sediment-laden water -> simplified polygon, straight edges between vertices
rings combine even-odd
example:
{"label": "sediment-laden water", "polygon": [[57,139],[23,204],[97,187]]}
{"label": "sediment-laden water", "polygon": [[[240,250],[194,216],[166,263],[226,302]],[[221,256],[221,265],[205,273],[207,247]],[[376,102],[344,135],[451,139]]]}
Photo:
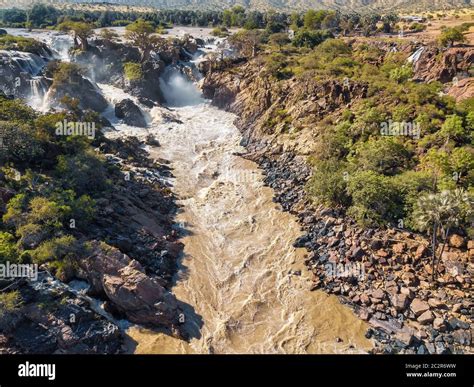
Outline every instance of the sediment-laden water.
{"label": "sediment-laden water", "polygon": [[[279,206],[272,202],[272,190],[263,185],[261,172],[254,163],[235,154],[245,151],[239,144],[241,135],[233,123],[235,115],[221,111],[205,102],[175,109],[174,113],[183,123],[170,123],[154,125],[148,130],[159,139],[162,147],[149,149],[152,157],[169,159],[172,163],[174,191],[180,199],[181,211],[176,219],[183,231],[184,255],[173,291],[179,299],[194,307],[194,312],[187,313],[186,329],[194,337],[187,343],[159,333],[136,327],[128,331],[131,338],[137,342],[136,353],[327,353],[365,350],[371,346],[364,336],[366,326],[333,296],[329,296],[321,292],[309,292],[310,278],[303,264],[305,251],[291,246],[301,232],[293,216],[280,210]],[[123,131],[114,135],[134,134],[144,135],[143,130],[123,126]],[[343,339],[342,343],[336,343],[336,337]]]}
{"label": "sediment-laden water", "polygon": [[263,178],[256,164],[239,156],[244,150],[240,145],[240,133],[233,123],[235,115],[217,109],[199,98],[194,86],[173,75],[167,85],[163,85],[165,95],[172,95],[172,102],[179,106],[168,112],[183,123],[162,121],[159,107],[147,112],[151,127],[145,129],[122,125],[113,118],[113,103],[131,97],[121,90],[108,85],[99,85],[104,95],[112,104],[106,114],[118,130],[107,134],[112,137],[135,135],[142,138],[153,132],[162,146],[148,148],[152,157],[169,159],[173,170],[173,189],[179,198],[181,209],[176,220],[183,235],[184,252],[173,290],[178,299],[189,305],[185,313],[185,328],[192,339],[187,342],[150,330],[135,326],[128,330],[132,350],[137,353],[325,353],[362,352],[370,348],[371,344],[364,336],[366,324],[355,317],[351,310],[341,304],[335,296],[329,296],[320,291],[310,292],[310,276],[304,265],[305,250],[293,248],[293,243],[300,234],[299,226],[292,215],[282,212],[278,205],[272,202],[272,190],[263,184]]}

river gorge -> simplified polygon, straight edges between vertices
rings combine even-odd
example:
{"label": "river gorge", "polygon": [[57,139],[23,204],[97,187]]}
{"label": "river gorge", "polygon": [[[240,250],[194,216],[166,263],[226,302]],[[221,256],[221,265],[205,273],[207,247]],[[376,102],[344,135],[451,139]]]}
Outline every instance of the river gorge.
{"label": "river gorge", "polygon": [[[168,179],[178,199],[179,210],[175,221],[184,249],[171,292],[188,306],[182,317],[188,341],[136,325],[127,328],[128,351],[138,353],[363,353],[373,345],[364,337],[368,325],[359,319],[334,296],[330,296],[321,291],[310,292],[311,282],[310,275],[303,262],[307,253],[305,249],[292,247],[295,241],[302,234],[294,216],[285,212],[272,200],[273,190],[264,185],[262,172],[254,162],[244,158],[245,148],[241,146],[241,135],[234,123],[237,116],[219,109],[200,96],[199,86],[178,72],[164,83],[165,106],[173,116],[173,122],[160,122],[160,114],[163,108],[148,108],[122,89],[106,84],[96,85],[111,107],[103,113],[114,126],[115,130],[107,131],[106,136],[112,139],[134,136],[143,140],[152,133],[161,146],[146,146],[151,159],[168,159],[174,176]],[[112,105],[126,98],[134,100],[147,118],[148,126],[144,128],[131,126],[114,117]],[[55,56],[63,60],[74,61],[66,54],[71,43],[67,36],[52,37],[50,32],[32,32],[10,29],[9,34],[32,36],[49,44]],[[52,107],[45,90],[31,87],[30,105],[43,111]],[[212,51],[215,45],[208,45],[206,50],[194,56],[190,66],[199,61],[201,56]],[[198,30],[195,38],[206,39],[209,31]]]}
{"label": "river gorge", "polygon": [[[58,353],[215,354],[462,353],[469,350],[470,266],[473,245],[461,231],[451,237],[441,252],[442,286],[432,286],[430,248],[425,235],[403,224],[362,225],[372,214],[385,211],[387,216],[402,203],[393,192],[419,195],[409,173],[384,191],[392,176],[358,183],[358,150],[349,152],[353,139],[385,144],[409,165],[418,155],[378,133],[379,112],[365,105],[374,99],[371,80],[320,78],[310,69],[302,76],[283,72],[276,62],[284,57],[264,51],[276,48],[263,45],[259,55],[238,46],[232,38],[214,37],[208,28],[175,27],[167,30],[165,37],[152,33],[153,51],[132,42],[122,26],[104,30],[98,29],[84,42],[58,31],[9,28],[6,32],[27,48],[0,50],[0,97],[7,107],[22,99],[34,112],[18,108],[36,126],[46,149],[37,164],[38,174],[27,191],[41,204],[49,194],[53,203],[64,201],[74,210],[76,195],[93,216],[79,211],[71,229],[50,231],[61,242],[78,243],[82,248],[58,259],[52,249],[43,251],[48,236],[33,223],[18,243],[36,258],[41,252],[40,281],[15,285],[29,302],[6,330],[11,354],[32,351]],[[438,48],[411,42],[348,42],[332,38],[306,58],[305,49],[293,51],[304,57],[290,71],[303,71],[320,52],[358,58],[361,52],[376,51],[389,63],[395,51],[404,71],[410,66],[420,79],[437,79],[467,66],[472,51],[459,49],[444,53],[446,66],[431,63]],[[15,182],[0,190],[0,204],[22,199]],[[80,306],[81,323],[77,328],[63,317]],[[386,151],[369,148],[364,161],[369,166]],[[343,205],[317,199],[322,191],[336,195]],[[406,85],[384,73],[379,78],[400,90]],[[20,164],[19,181],[30,179],[30,172]],[[347,164],[332,165],[334,153],[348,160]],[[72,185],[76,190],[59,199],[57,193]],[[15,212],[7,204],[4,219],[15,218]],[[44,297],[50,305],[49,313],[41,312]],[[20,235],[26,215],[17,219]],[[318,62],[318,72],[333,71]],[[435,102],[444,95],[428,92]],[[323,160],[320,169],[313,164],[318,157]],[[423,80],[409,84],[422,88]],[[413,90],[417,98],[426,91]],[[24,205],[26,212],[37,208]],[[75,128],[68,135],[68,123]]]}

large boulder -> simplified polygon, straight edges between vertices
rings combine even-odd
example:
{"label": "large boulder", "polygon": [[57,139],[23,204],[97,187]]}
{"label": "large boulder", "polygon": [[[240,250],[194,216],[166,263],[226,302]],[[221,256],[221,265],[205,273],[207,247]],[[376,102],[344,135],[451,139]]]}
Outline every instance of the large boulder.
{"label": "large boulder", "polygon": [[47,94],[47,101],[50,105],[57,106],[61,106],[63,105],[62,101],[64,97],[68,97],[76,99],[79,101],[79,108],[84,110],[89,109],[99,112],[103,112],[108,107],[108,103],[97,86],[88,79],[78,73],[71,73],[69,76],[59,82],[55,81],[52,85]]}
{"label": "large boulder", "polygon": [[91,286],[91,293],[106,296],[117,310],[124,314],[129,320],[135,323],[148,325],[174,327],[178,322],[178,310],[176,297],[160,284],[158,279],[147,276],[143,267],[136,261],[131,259],[117,249],[100,243],[93,243],[92,252],[87,258],[78,261],[78,269],[77,276],[88,281]]}
{"label": "large boulder", "polygon": [[115,113],[116,117],[121,119],[128,125],[139,127],[146,127],[147,123],[145,117],[140,109],[131,99],[126,99],[115,105]]}
{"label": "large boulder", "polygon": [[162,60],[155,58],[151,58],[141,64],[142,76],[140,79],[130,80],[126,80],[125,85],[125,91],[139,98],[145,98],[151,101],[159,103],[165,102],[160,86],[160,80],[165,68],[165,64]]}
{"label": "large boulder", "polygon": [[174,296],[164,288],[154,279],[147,276],[137,261],[131,261],[129,265],[119,270],[119,275],[104,275],[103,286],[108,298],[118,310],[125,314],[130,321],[141,324],[160,325],[170,326],[176,322],[177,312],[176,314],[177,302]]}

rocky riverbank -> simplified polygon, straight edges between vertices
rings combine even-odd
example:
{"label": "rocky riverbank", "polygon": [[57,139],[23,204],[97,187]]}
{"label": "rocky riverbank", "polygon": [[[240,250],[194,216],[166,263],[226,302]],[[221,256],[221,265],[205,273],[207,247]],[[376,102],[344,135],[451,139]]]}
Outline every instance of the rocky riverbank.
{"label": "rocky riverbank", "polygon": [[[48,265],[40,266],[41,275],[46,277],[39,287],[34,281],[2,282],[2,288],[18,291],[22,303],[2,317],[1,336],[1,351],[9,353],[119,353],[124,351],[125,329],[121,321],[160,330],[174,337],[186,339],[186,335],[180,331],[182,305],[170,291],[178,260],[183,248],[173,223],[177,207],[167,179],[172,176],[167,160],[153,160],[145,149],[146,146],[160,147],[160,142],[151,134],[142,141],[132,136],[119,136],[109,140],[98,129],[94,142],[95,150],[106,162],[106,174],[101,181],[109,187],[94,199],[96,214],[86,230],[72,231],[74,238],[84,244],[87,248],[53,277],[47,273]],[[188,38],[164,44],[159,54],[151,56],[141,64],[141,79],[129,80],[124,73],[124,63],[141,60],[139,49],[128,45],[97,38],[89,45],[87,51],[70,51],[70,62],[60,62],[46,44],[38,43],[38,52],[1,51],[0,56],[0,78],[5,81],[4,90],[9,99],[18,98],[29,100],[33,97],[39,100],[38,107],[45,111],[50,108],[79,109],[88,114],[112,110],[122,124],[146,128],[150,119],[148,109],[157,108],[163,121],[170,114],[158,107],[163,101],[160,79],[166,66],[188,59],[198,50],[197,41]],[[107,101],[96,82],[117,86],[133,96],[119,101]],[[6,203],[19,192],[1,189],[0,214],[4,212]],[[44,242],[45,234],[29,235],[29,248],[36,248]],[[112,132],[117,131],[106,118],[101,118],[101,126]],[[22,74],[27,80],[15,88],[14,80]],[[76,293],[70,285],[79,282],[81,291]],[[32,331],[32,335],[17,334],[18,331]],[[181,72],[185,67],[174,66]]]}
{"label": "rocky riverbank", "polygon": [[[313,80],[297,80],[293,78],[277,86],[263,72],[257,60],[231,66],[226,69],[209,74],[204,81],[203,90],[206,97],[212,99],[214,104],[238,115],[236,123],[244,135],[244,143],[249,153],[245,156],[259,163],[266,176],[265,181],[275,192],[275,201],[281,204],[282,208],[297,215],[306,235],[295,242],[295,246],[307,247],[308,253],[305,263],[314,276],[312,289],[323,289],[329,293],[338,295],[341,301],[351,306],[356,314],[371,325],[366,337],[375,338],[375,353],[468,353],[472,351],[472,310],[473,306],[472,277],[474,243],[461,235],[452,235],[442,257],[440,268],[441,276],[434,288],[430,281],[431,274],[429,242],[425,237],[402,229],[361,229],[341,211],[315,206],[306,195],[305,186],[312,173],[307,158],[313,150],[309,127],[329,114],[340,111],[366,95],[366,85],[352,82],[347,86],[331,81],[319,83]],[[287,121],[298,127],[298,135],[287,134]],[[445,74],[437,66],[432,69],[438,74]],[[423,74],[420,63],[416,71]],[[451,67],[457,65],[447,60]]]}
{"label": "rocky riverbank", "polygon": [[[18,308],[2,317],[0,350],[5,353],[124,353],[125,333],[117,321],[123,319],[145,326],[164,329],[171,335],[184,338],[179,329],[180,305],[170,291],[172,277],[176,270],[176,262],[183,248],[173,227],[173,219],[177,208],[173,196],[163,179],[171,174],[164,159],[160,163],[149,158],[147,152],[143,150],[144,143],[132,137],[124,140],[104,140],[98,150],[105,154],[110,166],[109,179],[113,180],[113,189],[96,203],[99,208],[98,215],[87,233],[76,234],[77,239],[88,241],[87,257],[70,266],[57,280],[50,276],[37,283],[22,281],[2,283],[2,287],[9,287],[9,291],[18,290],[24,302]],[[85,281],[82,293],[76,294],[68,287],[78,280]],[[99,312],[89,305],[87,301],[101,305]],[[44,271],[46,267],[40,267],[40,272]],[[10,197],[15,193],[7,192]]]}

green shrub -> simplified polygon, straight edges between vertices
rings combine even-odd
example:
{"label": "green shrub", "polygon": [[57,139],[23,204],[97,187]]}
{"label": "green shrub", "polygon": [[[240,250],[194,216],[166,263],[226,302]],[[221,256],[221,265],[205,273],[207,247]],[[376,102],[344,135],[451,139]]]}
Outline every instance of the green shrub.
{"label": "green shrub", "polygon": [[21,306],[22,300],[19,291],[12,291],[10,292],[0,293],[0,319],[3,319],[6,315],[14,312]]}
{"label": "green shrub", "polygon": [[41,264],[49,262],[72,260],[80,257],[84,253],[81,244],[72,236],[67,235],[43,242],[36,250],[31,251],[34,263]]}
{"label": "green shrub", "polygon": [[317,30],[319,31],[311,31],[302,29],[296,33],[292,42],[294,46],[298,47],[302,47],[313,48],[319,44],[321,44],[325,40],[333,36],[331,33],[327,31]]}
{"label": "green shrub", "polygon": [[385,176],[372,171],[363,171],[350,175],[347,190],[352,199],[352,204],[347,213],[354,218],[361,226],[379,226],[391,221],[393,222],[402,217],[402,209],[400,205],[400,198],[390,177]]}
{"label": "green shrub", "polygon": [[380,174],[390,175],[394,175],[410,167],[410,154],[401,141],[392,137],[383,137],[376,139],[372,138],[365,142],[358,143],[355,149],[355,155],[351,158],[351,162],[355,165],[357,169],[367,171],[371,170]]}
{"label": "green shrub", "polygon": [[16,262],[18,259],[18,251],[16,247],[16,242],[14,236],[6,232],[0,232],[0,263],[4,263],[8,261],[11,262]]}
{"label": "green shrub", "polygon": [[214,36],[222,38],[225,37],[229,36],[229,32],[227,28],[225,27],[216,27],[211,31],[211,35]]}
{"label": "green shrub", "polygon": [[2,35],[4,36],[0,36],[0,50],[15,50],[33,53],[36,54],[42,54],[44,46],[42,43],[34,39],[18,36],[6,35]]}
{"label": "green shrub", "polygon": [[139,80],[143,78],[143,74],[141,66],[141,64],[132,62],[125,62],[123,66],[125,78],[131,81],[135,81]]}
{"label": "green shrub", "polygon": [[32,125],[10,122],[0,121],[0,130],[3,138],[2,143],[2,147],[0,150],[0,162],[11,162],[35,164],[41,161],[45,153],[45,144],[37,135],[37,133]]}
{"label": "green shrub", "polygon": [[347,180],[347,171],[346,164],[340,161],[334,159],[317,161],[315,164],[312,176],[308,183],[307,190],[310,196],[312,196],[315,201],[328,205],[346,205],[350,202],[346,192]]}
{"label": "green shrub", "polygon": [[400,201],[403,208],[404,227],[413,228],[414,226],[413,211],[415,205],[421,194],[435,190],[435,181],[432,175],[426,172],[409,170],[392,177],[392,183],[394,186],[396,191],[400,196]]}
{"label": "green shrub", "polygon": [[394,69],[390,71],[390,79],[391,79],[399,83],[403,83],[407,81],[413,77],[413,70],[408,66],[404,65],[404,66],[397,68]]}
{"label": "green shrub", "polygon": [[56,171],[58,177],[64,189],[70,189],[74,191],[79,195],[91,195],[107,188],[108,184],[106,176],[106,170],[103,162],[91,151],[76,155],[68,156],[59,155]]}

